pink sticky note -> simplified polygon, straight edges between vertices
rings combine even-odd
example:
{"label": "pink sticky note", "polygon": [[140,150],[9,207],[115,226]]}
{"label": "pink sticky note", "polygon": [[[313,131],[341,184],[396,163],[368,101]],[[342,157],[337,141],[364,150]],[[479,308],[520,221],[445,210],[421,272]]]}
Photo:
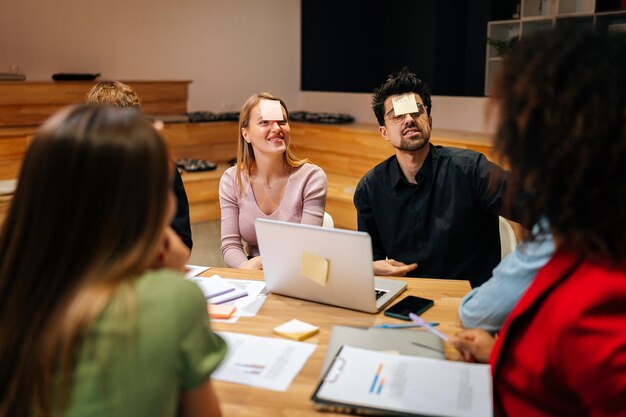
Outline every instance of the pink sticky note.
{"label": "pink sticky note", "polygon": [[280,121],[284,120],[281,103],[277,100],[260,99],[260,107],[261,113],[263,120],[274,121]]}
{"label": "pink sticky note", "polygon": [[230,317],[235,311],[236,307],[232,305],[208,305],[208,312],[210,317],[218,319],[226,319]]}

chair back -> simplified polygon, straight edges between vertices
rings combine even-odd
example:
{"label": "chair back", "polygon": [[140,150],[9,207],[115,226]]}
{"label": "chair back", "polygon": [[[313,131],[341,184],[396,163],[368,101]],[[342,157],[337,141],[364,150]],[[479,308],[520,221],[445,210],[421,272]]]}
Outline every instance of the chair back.
{"label": "chair back", "polygon": [[325,211],[323,216],[323,220],[322,227],[330,228],[334,228],[334,222],[331,216],[328,212]]}
{"label": "chair back", "polygon": [[501,246],[501,259],[503,258],[515,249],[517,242],[515,234],[513,229],[510,223],[503,217],[499,216],[499,227]]}

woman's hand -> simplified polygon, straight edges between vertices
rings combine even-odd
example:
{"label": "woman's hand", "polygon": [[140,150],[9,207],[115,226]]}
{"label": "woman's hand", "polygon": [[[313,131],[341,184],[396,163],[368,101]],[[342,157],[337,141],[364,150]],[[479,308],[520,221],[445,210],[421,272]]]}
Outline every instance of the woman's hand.
{"label": "woman's hand", "polygon": [[450,338],[449,341],[461,354],[463,358],[466,362],[471,362],[488,363],[496,338],[487,331],[480,329],[470,329],[459,332],[455,336]]}
{"label": "woman's hand", "polygon": [[261,256],[256,256],[241,264],[238,268],[243,269],[259,269],[257,270],[263,269],[262,266]]}
{"label": "woman's hand", "polygon": [[164,230],[162,247],[155,264],[155,268],[168,268],[185,273],[185,265],[190,255],[190,251],[186,245],[181,240],[174,230],[169,226]]}

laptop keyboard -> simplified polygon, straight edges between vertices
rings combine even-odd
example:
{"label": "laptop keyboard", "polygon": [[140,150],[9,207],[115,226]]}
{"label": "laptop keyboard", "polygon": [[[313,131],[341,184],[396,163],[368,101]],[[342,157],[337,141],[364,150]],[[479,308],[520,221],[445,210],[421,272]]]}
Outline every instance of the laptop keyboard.
{"label": "laptop keyboard", "polygon": [[385,290],[375,289],[375,293],[376,299],[377,300],[382,297],[382,296],[388,292],[389,291]]}

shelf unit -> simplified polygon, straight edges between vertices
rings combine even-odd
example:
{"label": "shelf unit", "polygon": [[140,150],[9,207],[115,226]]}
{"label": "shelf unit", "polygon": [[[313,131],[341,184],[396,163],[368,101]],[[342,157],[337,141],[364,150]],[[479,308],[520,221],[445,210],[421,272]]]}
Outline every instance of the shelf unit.
{"label": "shelf unit", "polygon": [[[487,35],[490,39],[508,42],[512,39],[516,40],[534,33],[551,29],[555,27],[564,27],[568,26],[583,29],[597,28],[620,31],[626,31],[626,0],[520,0],[511,2],[511,19],[505,20],[494,20],[488,22]],[[486,44],[485,84],[485,95],[491,95],[494,79],[503,59],[492,45]]]}

